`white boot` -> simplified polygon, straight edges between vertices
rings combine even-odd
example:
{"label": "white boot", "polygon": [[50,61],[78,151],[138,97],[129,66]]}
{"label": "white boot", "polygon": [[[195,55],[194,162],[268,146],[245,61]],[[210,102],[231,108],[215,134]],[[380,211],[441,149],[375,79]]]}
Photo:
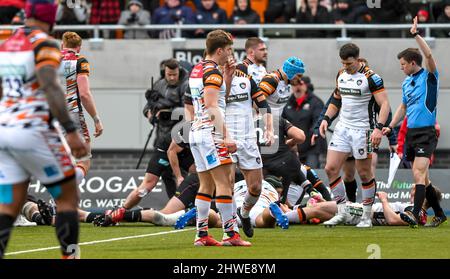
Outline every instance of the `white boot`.
{"label": "white boot", "polygon": [[367,228],[372,227],[372,222],[371,218],[372,212],[372,205],[368,206],[369,205],[365,205],[364,207],[363,205],[363,213],[360,221],[356,226],[356,227],[361,228]]}
{"label": "white boot", "polygon": [[327,221],[323,223],[326,227],[332,227],[341,224],[345,223],[349,214],[346,212],[345,207],[346,209],[346,204],[344,203],[340,203],[342,204],[337,204],[338,211],[336,215],[334,217]]}

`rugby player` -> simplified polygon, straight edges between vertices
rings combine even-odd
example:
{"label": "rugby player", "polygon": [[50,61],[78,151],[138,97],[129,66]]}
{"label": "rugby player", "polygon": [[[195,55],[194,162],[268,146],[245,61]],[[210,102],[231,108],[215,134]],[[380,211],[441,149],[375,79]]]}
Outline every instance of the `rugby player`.
{"label": "rugby player", "polygon": [[262,79],[267,73],[265,66],[267,62],[268,50],[266,45],[263,40],[257,37],[251,37],[246,40],[245,45],[246,57],[236,68],[240,70],[246,74],[250,75],[256,83],[256,85],[260,83]]}
{"label": "rugby player", "polygon": [[53,116],[58,120],[66,133],[66,139],[74,157],[79,158],[87,155],[87,149],[80,136],[77,127],[69,115],[64,96],[64,91],[58,81],[58,69],[60,65],[61,55],[58,45],[48,34],[52,29],[55,22],[56,4],[51,0],[28,0],[25,7],[26,19],[25,26],[20,28],[9,38],[0,45],[0,78],[3,82],[0,91],[0,161],[0,258],[3,257],[14,221],[20,212],[25,201],[31,176],[39,180],[48,190],[56,201],[57,209],[55,226],[63,258],[76,257],[73,253],[71,246],[78,243],[79,226],[77,208],[79,198],[75,178],[75,169],[58,133],[51,122]]}

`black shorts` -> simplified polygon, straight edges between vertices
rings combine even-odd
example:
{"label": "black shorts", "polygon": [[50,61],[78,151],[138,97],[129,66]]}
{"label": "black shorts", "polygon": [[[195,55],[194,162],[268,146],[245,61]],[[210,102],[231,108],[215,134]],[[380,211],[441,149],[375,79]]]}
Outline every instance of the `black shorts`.
{"label": "black shorts", "polygon": [[[160,177],[164,171],[168,170],[171,171],[170,163],[166,151],[156,150],[151,156],[146,170],[147,173],[155,174],[153,175]],[[178,156],[180,169],[184,170],[188,172],[190,167],[194,162],[193,157],[182,154],[182,156]]]}
{"label": "black shorts", "polygon": [[404,148],[407,161],[414,161],[415,157],[423,157],[430,158],[434,152],[437,146],[438,141],[436,131],[434,126],[428,126],[430,127],[416,128],[408,128],[406,136]]}
{"label": "black shorts", "polygon": [[195,200],[200,184],[199,178],[197,174],[193,174],[191,173],[185,178],[178,188],[175,194],[175,195],[185,206],[185,208],[189,208],[194,206]]}

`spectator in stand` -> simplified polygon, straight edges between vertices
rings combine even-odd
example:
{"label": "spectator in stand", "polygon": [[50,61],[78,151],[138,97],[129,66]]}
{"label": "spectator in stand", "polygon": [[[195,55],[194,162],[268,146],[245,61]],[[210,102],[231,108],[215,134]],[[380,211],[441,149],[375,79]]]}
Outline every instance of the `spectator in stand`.
{"label": "spectator in stand", "polygon": [[[331,23],[330,15],[327,9],[319,4],[319,0],[302,0],[300,7],[297,14],[296,22],[300,24],[321,24],[319,23],[327,24]],[[297,33],[297,37],[315,37],[322,38],[327,36],[327,32],[320,30],[309,30],[311,31],[303,30],[299,30]]]}
{"label": "spectator in stand", "polygon": [[88,9],[86,0],[81,0],[78,5],[74,6],[70,5],[71,1],[67,2],[67,0],[60,0],[57,9],[56,20],[57,24],[62,25],[79,25],[87,23]]}
{"label": "spectator in stand", "polygon": [[[227,16],[225,11],[219,7],[215,0],[201,0],[200,7],[197,8],[196,19],[198,24],[211,24],[209,25],[218,24],[227,24]],[[206,34],[212,30],[197,29],[195,32],[196,37],[206,37]]]}
{"label": "spectator in stand", "polygon": [[[119,0],[91,0],[92,5],[91,8],[91,14],[89,23],[93,25],[106,24],[117,24],[121,13],[120,4]],[[103,35],[106,39],[110,37],[109,31],[103,31]]]}
{"label": "spectator in stand", "polygon": [[[431,19],[429,10],[425,7],[422,7],[422,8],[418,10],[417,14],[416,14],[418,19],[418,23],[421,24],[433,23],[433,20]],[[423,37],[426,37],[425,30],[426,29],[418,29],[418,33]]]}
{"label": "spectator in stand", "polygon": [[[194,24],[196,23],[194,11],[191,8],[184,5],[184,1],[178,0],[166,0],[165,5],[155,10],[154,15],[152,19],[152,24]],[[175,30],[160,30],[158,36],[159,38],[168,39],[172,38],[176,36]],[[182,37],[191,37],[190,34],[194,32],[187,32],[186,31],[182,32]]]}
{"label": "spectator in stand", "polygon": [[297,9],[296,4],[296,0],[269,0],[267,9],[264,13],[265,23],[295,23],[296,19],[296,11]]}
{"label": "spectator in stand", "polygon": [[[251,24],[260,24],[261,22],[259,15],[251,8],[251,2],[248,0],[235,0],[235,4],[234,11],[230,18],[230,22],[236,24],[242,25]],[[245,37],[245,38],[257,36],[257,32],[253,30],[243,30],[241,31],[232,31],[233,35],[237,37]]]}
{"label": "spectator in stand", "polygon": [[297,149],[300,161],[312,168],[319,168],[320,164],[319,157],[320,153],[324,153],[326,149],[326,142],[322,139],[323,143],[316,141],[316,145],[311,145],[311,137],[313,134],[314,126],[319,118],[324,105],[323,101],[313,93],[314,87],[309,77],[305,76],[291,81],[291,90],[292,94],[283,110],[282,117],[286,119],[298,128],[304,131],[306,139],[303,143],[297,145]]}
{"label": "spectator in stand", "polygon": [[[380,0],[381,9],[371,9],[371,13],[373,16],[373,22],[379,24],[398,24],[402,23],[409,22],[412,17],[408,9],[409,0]],[[396,30],[379,30],[370,32],[370,37],[400,37],[402,31]]]}
{"label": "spectator in stand", "polygon": [[0,3],[0,24],[11,24],[12,21],[16,14],[25,8],[25,0],[1,0]]}
{"label": "spectator in stand", "polygon": [[143,9],[149,11],[151,15],[154,15],[155,10],[160,7],[160,1],[158,0],[141,0],[141,1],[143,5]]}
{"label": "spectator in stand", "polygon": [[[333,19],[335,24],[367,24],[372,22],[372,17],[370,13],[370,10],[365,2],[363,4],[355,1],[355,3],[349,0],[337,0],[335,4],[335,8],[333,12]],[[363,37],[367,36],[367,31],[353,31],[348,34],[353,37]]]}
{"label": "spectator in stand", "polygon": [[[442,14],[438,16],[437,23],[450,23],[450,0],[446,0],[444,4],[444,8]],[[439,37],[449,38],[450,36],[450,29],[441,29],[436,32],[436,36]]]}
{"label": "spectator in stand", "polygon": [[[137,26],[141,25],[141,26],[150,24],[150,13],[143,9],[143,5],[140,1],[136,0],[131,0],[128,4],[128,9],[122,12],[119,20],[119,24],[131,26]],[[148,32],[145,30],[126,30],[124,37],[126,39],[144,39],[149,38]]]}

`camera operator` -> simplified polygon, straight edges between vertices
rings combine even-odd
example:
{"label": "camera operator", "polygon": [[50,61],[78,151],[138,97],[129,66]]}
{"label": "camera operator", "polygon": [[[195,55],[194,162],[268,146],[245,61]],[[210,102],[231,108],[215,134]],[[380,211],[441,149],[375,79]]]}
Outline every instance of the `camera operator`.
{"label": "camera operator", "polygon": [[[113,223],[117,223],[123,219],[126,211],[138,205],[142,198],[151,192],[158,182],[160,177],[163,179],[169,199],[176,193],[176,184],[167,154],[167,151],[172,141],[172,130],[179,120],[175,115],[183,115],[184,109],[184,95],[188,86],[188,74],[179,64],[175,59],[169,59],[164,62],[164,77],[160,79],[154,84],[153,88],[148,90],[145,94],[147,101],[143,111],[144,115],[149,119],[150,123],[157,124],[154,129],[156,129],[156,139],[154,145],[154,151],[150,158],[144,178],[139,187],[130,193],[122,207],[117,208],[107,214],[106,218]],[[179,158],[179,164],[180,168],[187,172],[193,161],[186,156]],[[175,110],[181,110],[179,114]],[[176,117],[176,121],[171,119]]]}
{"label": "camera operator", "polygon": [[[150,24],[150,13],[142,8],[144,7],[141,2],[137,0],[132,0],[128,3],[127,10],[122,11],[118,24],[129,25],[129,26],[134,25],[141,25],[141,26]],[[125,39],[142,39],[149,38],[149,33],[145,30],[126,30],[124,36]]]}

